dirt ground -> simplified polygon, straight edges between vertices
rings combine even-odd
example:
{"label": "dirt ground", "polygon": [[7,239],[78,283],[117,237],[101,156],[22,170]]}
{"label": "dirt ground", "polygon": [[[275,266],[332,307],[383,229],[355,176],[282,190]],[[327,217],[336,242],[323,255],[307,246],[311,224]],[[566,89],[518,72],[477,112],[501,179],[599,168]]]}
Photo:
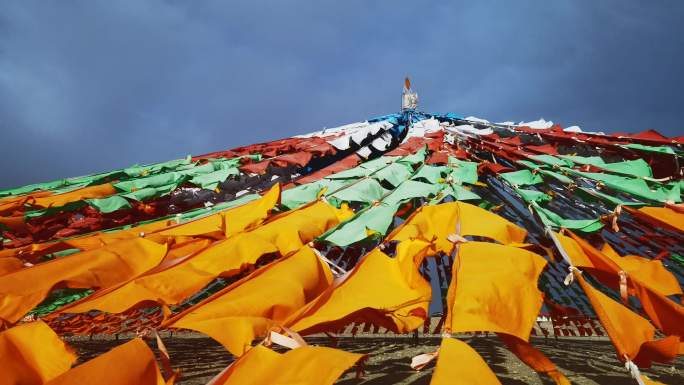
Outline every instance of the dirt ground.
{"label": "dirt ground", "polygon": [[[412,357],[421,353],[434,351],[440,343],[439,338],[420,337],[417,341],[409,337],[359,337],[339,339],[337,348],[352,352],[370,354],[363,378],[357,379],[353,370],[346,373],[336,382],[340,385],[387,385],[391,384],[410,385],[424,385],[429,384],[434,366],[430,366],[419,372],[412,370],[409,365]],[[555,339],[533,338],[532,343],[552,359],[573,384],[592,384],[631,385],[635,383],[624,368],[616,358],[612,345],[607,341],[583,339]],[[194,336],[172,337],[164,336],[164,340],[172,360],[172,365],[182,371],[181,385],[203,385],[232,361],[231,355],[217,343],[209,338]],[[537,385],[554,384],[550,380],[537,374],[522,363],[492,336],[486,337],[473,337],[464,339],[479,352],[504,385],[532,384]],[[642,372],[651,378],[669,385],[684,384],[684,357],[668,365],[656,365]],[[105,352],[126,340],[81,339],[68,342],[78,350],[82,360],[87,360]],[[307,338],[308,342],[315,345],[332,346],[328,338]],[[149,343],[154,349],[154,342]]]}

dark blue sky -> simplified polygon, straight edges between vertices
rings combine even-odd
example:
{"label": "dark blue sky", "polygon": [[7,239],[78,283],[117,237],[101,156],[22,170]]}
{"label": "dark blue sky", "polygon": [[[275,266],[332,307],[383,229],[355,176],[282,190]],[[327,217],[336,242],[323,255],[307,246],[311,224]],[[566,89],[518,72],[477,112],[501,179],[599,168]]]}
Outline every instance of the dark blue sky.
{"label": "dark blue sky", "polygon": [[495,121],[549,119],[567,126],[578,124],[586,130],[633,131],[654,128],[668,135],[682,135],[684,34],[684,1],[573,0],[531,1],[304,1],[54,1],[0,0],[0,188],[175,158],[303,133],[397,111],[403,77],[409,73],[420,95],[422,109],[433,112],[452,112],[483,117]]}

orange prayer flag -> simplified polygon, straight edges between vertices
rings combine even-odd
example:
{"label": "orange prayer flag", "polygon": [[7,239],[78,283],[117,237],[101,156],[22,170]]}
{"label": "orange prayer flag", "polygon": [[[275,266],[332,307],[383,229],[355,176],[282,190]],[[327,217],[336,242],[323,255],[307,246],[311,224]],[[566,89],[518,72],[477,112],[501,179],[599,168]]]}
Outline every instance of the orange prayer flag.
{"label": "orange prayer flag", "polygon": [[23,215],[9,216],[0,216],[0,227],[5,227],[14,230],[14,231],[25,232],[28,230],[27,226],[25,222],[25,219]]}
{"label": "orange prayer flag", "polygon": [[10,203],[20,202],[21,206],[27,200],[33,198],[43,197],[53,195],[53,192],[49,191],[34,191],[32,192],[15,196],[8,196],[0,198],[0,212],[4,211],[4,205]]}
{"label": "orange prayer flag", "polygon": [[139,237],[142,234],[146,235],[175,224],[173,220],[162,220],[135,226],[130,228],[98,233],[74,238],[58,242],[54,242],[53,245],[61,245],[60,249],[73,248],[78,248],[82,250],[92,250],[103,246],[109,244],[127,239]]}
{"label": "orange prayer flag", "polygon": [[349,353],[341,350],[324,347],[305,346],[288,351],[283,354],[278,353],[259,344],[249,351],[210,382],[210,385],[331,385],[348,369],[361,359],[364,355]]}
{"label": "orange prayer flag", "polygon": [[168,326],[199,331],[210,336],[219,342],[234,355],[240,356],[250,348],[253,340],[258,336],[265,336],[272,325],[282,324],[290,315],[323,292],[332,283],[332,274],[326,264],[320,260],[310,248],[306,246],[291,256],[266,266],[180,314],[169,322]]}
{"label": "orange prayer flag", "polygon": [[427,316],[427,311],[431,296],[431,287],[420,275],[415,266],[420,263],[430,249],[431,244],[418,240],[409,240],[400,243],[397,247],[397,257],[391,258],[376,248],[369,253],[346,275],[337,279],[328,289],[287,321],[287,326],[302,334],[310,334],[318,332],[336,330],[352,321],[363,320],[399,333],[406,333],[422,325]]}
{"label": "orange prayer flag", "polygon": [[644,375],[640,375],[641,379],[645,385],[667,385],[663,383],[658,381],[652,380],[646,376]]}
{"label": "orange prayer flag", "polygon": [[649,317],[655,326],[666,334],[684,337],[684,307],[666,297],[666,295],[681,294],[682,292],[677,280],[670,272],[665,269],[661,262],[636,256],[630,256],[620,257],[607,243],[601,252],[594,248],[588,243],[570,232],[571,237],[559,236],[559,240],[575,265],[590,268],[592,273],[603,283],[614,289],[618,287],[620,271],[626,271],[630,286],[641,303],[644,311]]}
{"label": "orange prayer flag", "polygon": [[679,337],[672,336],[656,341],[654,340],[655,329],[648,321],[607,296],[587,283],[580,273],[575,275],[582,287],[616,349],[619,359],[623,361],[627,358],[640,367],[650,367],[652,361],[661,362],[667,362],[671,360],[677,355],[679,347]]}
{"label": "orange prayer flag", "polygon": [[257,242],[251,243],[246,241],[246,237],[240,236],[217,242],[198,252],[186,258],[170,261],[138,277],[134,277],[118,286],[108,290],[98,293],[62,310],[68,313],[79,313],[97,310],[113,313],[121,313],[132,308],[137,304],[148,301],[169,305],[178,304],[204,287],[219,275],[229,273],[233,275],[239,272],[241,268],[251,265],[262,255],[278,251],[271,244]]}
{"label": "orange prayer flag", "polygon": [[13,215],[16,211],[21,210],[26,202],[26,200],[22,198],[19,198],[14,200],[5,202],[0,202],[0,215],[7,217]]}
{"label": "orange prayer flag", "polygon": [[159,231],[158,234],[162,236],[193,236],[217,232],[221,232],[225,237],[229,237],[240,232],[250,229],[260,224],[267,218],[271,211],[280,200],[280,185],[276,184],[268,191],[261,198],[216,214],[185,223],[181,225],[175,226],[167,230]]}
{"label": "orange prayer flag", "polygon": [[468,242],[461,244],[452,271],[452,278],[447,297],[448,311],[444,328],[448,332],[463,332],[486,331],[509,334],[527,341],[542,304],[542,294],[537,287],[538,278],[546,264],[546,260],[541,256],[523,249],[486,242]]}
{"label": "orange prayer flag", "polygon": [[0,257],[23,255],[25,259],[28,255],[32,259],[37,259],[48,254],[74,248],[86,251],[96,249],[108,244],[131,238],[137,238],[142,233],[146,234],[155,230],[169,226],[170,220],[160,220],[162,221],[153,222],[130,228],[113,231],[92,233],[85,235],[63,240],[40,243],[35,243],[22,247],[10,249],[0,250]]}
{"label": "orange prayer flag", "polygon": [[141,339],[136,338],[105,353],[49,381],[46,385],[72,385],[97,384],[120,385],[164,385],[165,383],[160,373],[154,354]]}
{"label": "orange prayer flag", "polygon": [[664,267],[661,261],[657,260],[651,260],[639,256],[633,255],[620,256],[608,243],[605,243],[601,251],[605,256],[611,260],[627,273],[632,280],[636,280],[643,283],[653,290],[664,295],[679,295],[683,294],[680,286],[675,276]]}
{"label": "orange prayer flag", "polygon": [[0,385],[40,385],[69,370],[76,357],[54,331],[40,320],[14,327],[0,333]]}
{"label": "orange prayer flag", "polygon": [[234,208],[224,213],[224,235],[228,237],[242,231],[250,229],[262,223],[263,221],[270,213],[274,206],[280,202],[281,188],[279,182],[266,193],[259,200],[240,206]]}
{"label": "orange prayer flag", "polygon": [[619,266],[610,259],[606,257],[598,250],[592,247],[582,239],[576,236],[572,232],[568,232],[570,236],[554,233],[564,250],[570,258],[573,266],[589,268],[598,272],[608,273],[607,277],[611,279],[615,278],[615,284],[617,284],[617,273],[621,270]]}
{"label": "orange prayer flag", "polygon": [[174,264],[206,249],[216,242],[210,238],[198,237],[196,238],[192,238],[188,241],[172,244],[169,249],[162,262],[156,267],[147,273],[164,268],[164,266]]}
{"label": "orange prayer flag", "polygon": [[430,384],[433,385],[490,385],[501,384],[487,364],[478,353],[465,342],[451,338],[443,338],[440,346],[438,360]]}
{"label": "orange prayer flag", "polygon": [[23,262],[17,258],[11,257],[0,258],[0,276],[2,276],[13,272],[18,271],[24,268]]}
{"label": "orange prayer flag", "polygon": [[404,225],[394,231],[387,237],[387,241],[412,239],[416,238],[436,243],[436,250],[449,253],[454,245],[446,238],[451,234],[455,233],[461,236],[467,236],[472,235],[488,237],[504,244],[519,243],[523,242],[527,234],[525,230],[499,216],[477,206],[461,202],[452,202],[431,206],[424,206],[420,208],[408,219]]}
{"label": "orange prayer flag", "polygon": [[127,280],[144,272],[157,265],[166,253],[166,246],[140,238],[115,243],[96,250],[79,253],[40,264],[33,267],[20,270],[0,277],[0,319],[13,323],[20,319],[30,310],[41,302],[56,285],[74,288],[105,288]]}
{"label": "orange prayer flag", "polygon": [[528,342],[513,336],[501,333],[497,333],[498,336],[511,352],[532,369],[539,373],[543,373],[547,375],[558,385],[570,385],[569,380],[561,373],[553,362],[540,351],[533,346]]}
{"label": "orange prayer flag", "polygon": [[633,285],[636,295],[639,299],[643,309],[657,328],[661,330],[667,335],[675,335],[680,337],[680,341],[684,339],[684,307],[645,285],[639,282],[634,282]]}
{"label": "orange prayer flag", "polygon": [[30,251],[30,249],[37,244],[32,244],[30,245],[8,249],[1,249],[0,252],[0,258],[14,257],[21,253],[25,253],[26,251]]}
{"label": "orange prayer flag", "polygon": [[663,224],[679,231],[684,231],[684,214],[667,207],[643,207],[637,210],[631,208],[625,207],[630,213],[640,214],[657,223]]}
{"label": "orange prayer flag", "polygon": [[323,201],[318,201],[293,211],[280,214],[270,222],[255,229],[249,233],[276,246],[282,255],[296,251],[304,245],[355,214],[346,205],[339,209]]}
{"label": "orange prayer flag", "polygon": [[[224,230],[226,223],[230,223],[230,233],[241,231],[260,223],[266,218],[279,199],[279,188],[277,184],[257,200],[204,217],[179,224],[174,219],[161,220],[121,230],[97,233],[57,242],[31,245],[32,256],[37,257],[50,253],[71,248],[77,248],[83,250],[93,250],[111,243],[140,236],[143,233],[147,239],[162,244],[168,242],[170,238],[183,243],[182,237],[188,237],[211,234],[215,234],[219,238],[225,238]],[[21,250],[25,251],[29,248],[21,248],[10,250],[0,250],[0,257],[16,255]]]}
{"label": "orange prayer flag", "polygon": [[263,255],[271,253],[286,255],[297,251],[305,244],[339,223],[339,215],[341,211],[324,202],[317,202],[300,209],[282,214],[275,219],[250,231],[239,233],[231,237],[213,244],[188,258],[161,267],[121,285],[115,289],[95,295],[65,310],[74,313],[86,312],[95,309],[112,313],[121,313],[144,301],[152,301],[169,305],[180,303],[201,289],[218,276],[231,276],[252,265]]}
{"label": "orange prayer flag", "polygon": [[[682,290],[673,274],[668,271],[660,261],[647,259],[642,257],[630,255],[622,257],[606,243],[600,251],[584,240],[573,233],[569,231],[570,237],[557,235],[562,245],[575,266],[591,268],[600,280],[608,286],[615,288],[619,281],[618,275],[620,271],[626,272],[631,281],[637,281],[664,295],[682,294]],[[599,274],[608,272],[608,276]]]}
{"label": "orange prayer flag", "polygon": [[211,237],[216,239],[220,239],[224,238],[223,230],[224,220],[223,213],[218,213],[193,220],[186,223],[170,226],[166,226],[157,230],[150,234],[145,233],[147,238],[162,243],[169,239],[183,239],[183,237],[191,237],[200,236]]}
{"label": "orange prayer flag", "polygon": [[97,185],[80,188],[75,190],[59,194],[54,194],[35,198],[33,205],[41,207],[58,207],[73,202],[86,199],[101,198],[107,197],[115,194],[118,192],[110,182],[105,184]]}

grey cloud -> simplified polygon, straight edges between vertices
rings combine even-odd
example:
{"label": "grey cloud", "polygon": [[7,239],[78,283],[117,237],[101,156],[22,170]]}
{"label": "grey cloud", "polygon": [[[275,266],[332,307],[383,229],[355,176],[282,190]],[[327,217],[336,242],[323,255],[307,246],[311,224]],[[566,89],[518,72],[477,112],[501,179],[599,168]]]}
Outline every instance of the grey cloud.
{"label": "grey cloud", "polygon": [[634,131],[653,127],[668,135],[684,135],[680,122],[684,76],[679,68],[684,56],[684,28],[679,21],[684,13],[684,3],[676,1],[631,2],[617,1],[553,1],[403,2],[394,1],[300,2],[230,1],[92,1],[44,2],[0,0],[0,158],[3,163],[0,188],[156,161],[275,139],[397,111],[402,77],[411,73],[421,97],[421,107],[427,111],[449,111],[496,120],[529,120],[543,117],[565,124],[609,131]]}

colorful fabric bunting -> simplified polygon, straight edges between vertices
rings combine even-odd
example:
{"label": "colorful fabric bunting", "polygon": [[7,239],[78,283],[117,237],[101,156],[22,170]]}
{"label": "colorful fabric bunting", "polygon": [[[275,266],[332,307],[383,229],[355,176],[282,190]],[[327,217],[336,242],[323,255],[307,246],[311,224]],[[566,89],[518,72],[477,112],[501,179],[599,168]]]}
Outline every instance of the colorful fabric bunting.
{"label": "colorful fabric bunting", "polygon": [[[0,330],[0,384],[169,384],[182,379],[157,335],[163,377],[153,353],[141,339],[134,339],[71,369],[76,357],[56,335],[157,334],[157,330],[194,331],[212,337],[238,358],[210,384],[331,384],[364,356],[333,349],[308,346],[305,338],[318,333],[354,335],[363,323],[365,332],[410,333],[496,333],[505,346],[525,364],[560,385],[570,384],[559,368],[529,341],[539,316],[549,317],[557,337],[574,333],[608,335],[617,352],[614,364],[624,361],[632,378],[655,384],[636,369],[670,361],[684,352],[684,291],[684,209],[682,203],[684,141],[654,132],[608,135],[563,128],[548,121],[494,124],[479,118],[407,110],[371,120],[294,137],[148,165],[0,190]],[[447,336],[442,342],[432,380],[433,384],[500,383],[482,358],[465,343]],[[281,354],[268,347],[278,343],[293,350]],[[436,327],[429,322],[440,316]]]}

